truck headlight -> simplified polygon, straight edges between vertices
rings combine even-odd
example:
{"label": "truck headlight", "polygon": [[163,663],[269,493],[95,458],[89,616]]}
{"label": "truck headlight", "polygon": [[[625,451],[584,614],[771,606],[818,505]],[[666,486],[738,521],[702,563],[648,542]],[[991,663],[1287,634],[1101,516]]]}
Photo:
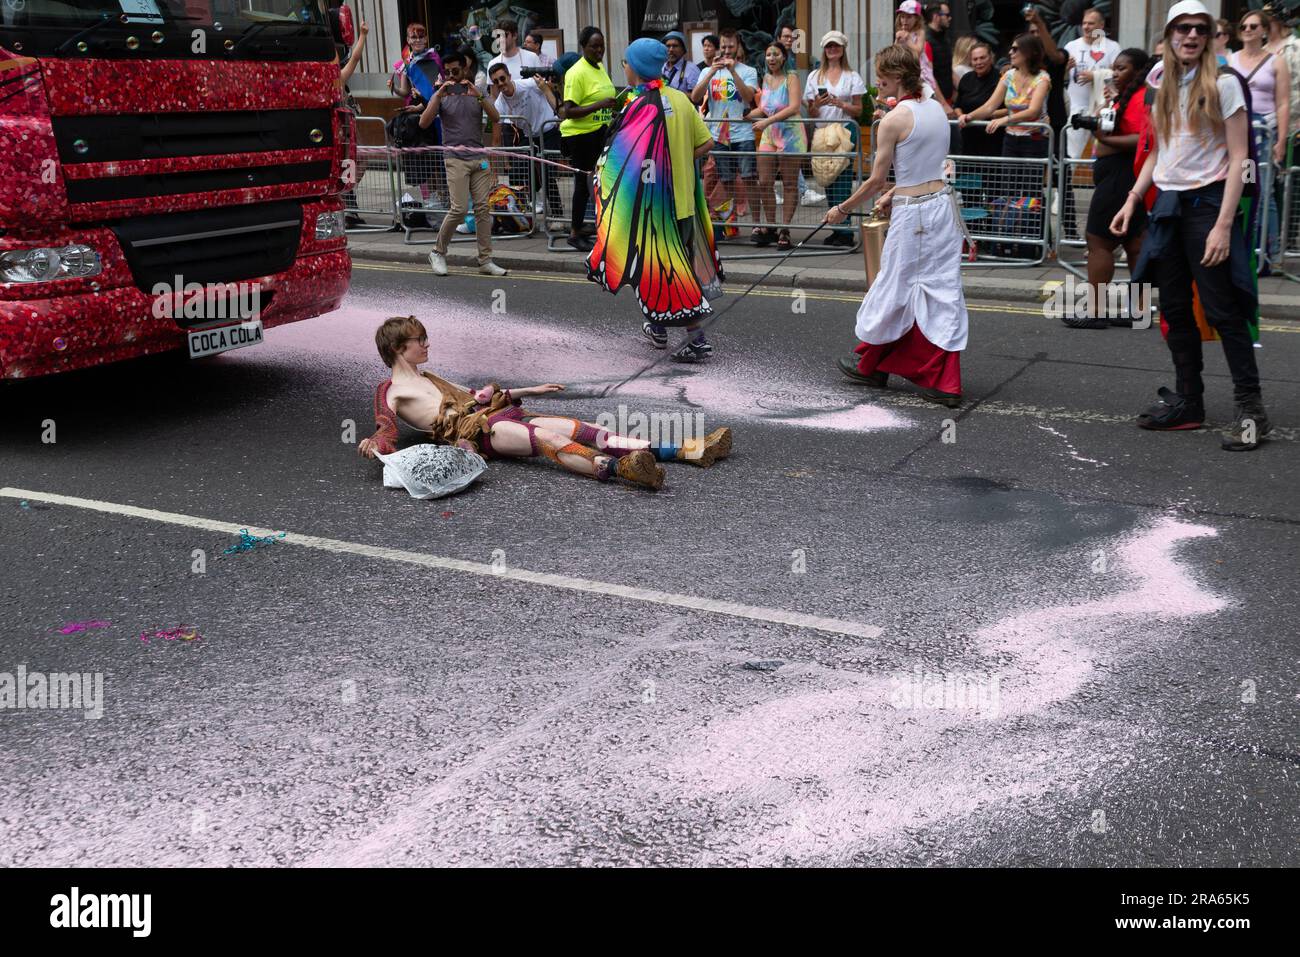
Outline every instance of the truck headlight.
{"label": "truck headlight", "polygon": [[89,246],[78,244],[55,248],[46,247],[0,253],[0,282],[42,282],[68,278],[79,278],[97,275],[102,271],[102,264],[99,254]]}
{"label": "truck headlight", "polygon": [[318,214],[315,224],[315,240],[319,242],[334,239],[342,238],[346,236],[345,214],[342,210],[333,212],[325,212]]}

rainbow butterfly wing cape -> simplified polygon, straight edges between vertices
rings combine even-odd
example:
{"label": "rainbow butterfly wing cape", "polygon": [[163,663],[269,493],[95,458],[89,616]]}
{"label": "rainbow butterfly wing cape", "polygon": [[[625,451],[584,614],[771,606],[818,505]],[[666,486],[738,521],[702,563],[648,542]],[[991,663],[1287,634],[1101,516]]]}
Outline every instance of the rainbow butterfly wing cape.
{"label": "rainbow butterfly wing cape", "polygon": [[596,168],[595,191],[597,234],[587,261],[588,277],[615,295],[624,285],[633,287],[646,320],[663,326],[692,325],[713,312],[707,297],[720,295],[722,274],[701,181],[695,176],[695,216],[691,227],[693,236],[689,249],[678,228],[673,189],[672,161],[693,163],[693,157],[671,157],[667,124],[658,81],[639,89],[622,110]]}

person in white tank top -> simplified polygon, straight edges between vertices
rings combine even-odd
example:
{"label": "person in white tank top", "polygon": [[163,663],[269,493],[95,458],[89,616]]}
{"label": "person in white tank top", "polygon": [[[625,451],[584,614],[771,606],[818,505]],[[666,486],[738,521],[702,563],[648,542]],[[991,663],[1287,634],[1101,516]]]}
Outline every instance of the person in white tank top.
{"label": "person in white tank top", "polygon": [[[881,51],[875,61],[880,97],[897,96],[900,104],[880,122],[876,140],[877,151],[870,177],[848,199],[829,210],[825,221],[833,226],[847,219],[847,210],[877,195],[876,209],[891,214],[879,272],[858,310],[855,331],[860,342],[853,357],[838,360],[840,371],[854,381],[877,388],[888,388],[891,373],[912,381],[925,398],[951,408],[961,403],[960,354],[967,342],[968,318],[959,271],[965,232],[952,190],[942,180],[950,133],[946,115],[940,103],[923,95],[919,61],[906,45],[896,44]],[[885,193],[891,167],[896,184]]]}

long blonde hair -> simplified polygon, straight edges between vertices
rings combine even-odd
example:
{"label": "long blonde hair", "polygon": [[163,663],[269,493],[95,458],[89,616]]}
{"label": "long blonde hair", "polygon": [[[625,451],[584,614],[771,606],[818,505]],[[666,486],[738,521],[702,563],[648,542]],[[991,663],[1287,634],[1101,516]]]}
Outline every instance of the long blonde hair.
{"label": "long blonde hair", "polygon": [[[1218,63],[1211,36],[1207,36],[1189,92],[1186,122],[1188,129],[1200,136],[1208,130],[1216,136],[1223,134],[1224,124],[1217,85]],[[1162,62],[1163,72],[1155,102],[1154,119],[1161,143],[1167,142],[1175,128],[1185,122],[1180,113],[1180,87],[1185,71],[1171,40],[1172,25],[1165,32],[1165,45]],[[1212,18],[1204,17],[1209,22],[1211,31],[1214,26]]]}
{"label": "long blonde hair", "polygon": [[953,61],[954,65],[959,65],[970,66],[970,55],[977,41],[976,37],[972,35],[965,35],[958,39],[953,50]]}

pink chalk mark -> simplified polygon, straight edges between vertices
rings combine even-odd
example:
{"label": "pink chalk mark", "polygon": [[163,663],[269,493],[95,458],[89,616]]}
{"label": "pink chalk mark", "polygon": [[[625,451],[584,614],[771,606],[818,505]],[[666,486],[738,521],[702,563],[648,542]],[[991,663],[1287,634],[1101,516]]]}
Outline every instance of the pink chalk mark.
{"label": "pink chalk mark", "polygon": [[889,701],[898,677],[810,667],[829,688],[779,697],[717,722],[692,737],[669,767],[688,792],[700,791],[751,816],[776,804],[775,825],[750,852],[757,858],[843,861],[872,844],[898,844],[905,840],[905,829],[955,821],[1057,788],[1083,785],[1077,754],[1094,754],[1111,730],[1098,736],[1072,719],[1053,721],[1048,712],[1100,676],[1096,666],[1160,645],[1158,626],[1222,610],[1227,601],[1200,586],[1173,554],[1179,542],[1218,534],[1213,528],[1166,518],[1108,550],[1118,555],[1117,570],[1134,582],[1122,592],[1102,599],[1055,605],[1009,616],[976,632],[975,664],[954,671],[980,671],[1000,682],[1000,708],[997,717],[982,717],[968,710],[897,709]]}
{"label": "pink chalk mark", "polygon": [[75,633],[94,628],[102,628],[111,626],[111,622],[98,620],[93,620],[85,622],[71,622],[64,625],[60,630],[61,633],[66,635]]}
{"label": "pink chalk mark", "polygon": [[[579,390],[584,382],[616,382],[660,355],[638,340],[631,314],[612,320],[606,334],[577,336],[570,329],[533,320],[491,314],[481,305],[397,295],[381,303],[354,293],[340,310],[326,316],[274,329],[268,335],[267,348],[350,356],[373,363],[376,384],[386,375],[374,347],[374,331],[388,316],[416,314],[430,335],[430,360],[426,368],[461,384],[482,385],[474,379],[486,365],[507,385],[531,385],[541,381],[562,381]],[[866,403],[847,408],[835,408],[820,391],[790,377],[779,356],[758,360],[728,356],[722,346],[717,357],[705,365],[684,368],[667,360],[652,374],[632,382],[591,409],[591,416],[643,398],[677,405],[685,399],[718,425],[740,418],[760,419],[790,426],[845,431],[869,431],[907,427],[911,422],[893,411]],[[265,361],[259,349],[231,353],[227,361]],[[820,402],[829,406],[823,411],[802,411]],[[660,378],[665,372],[680,373],[667,380]],[[544,408],[544,400],[536,400],[533,407]]]}

